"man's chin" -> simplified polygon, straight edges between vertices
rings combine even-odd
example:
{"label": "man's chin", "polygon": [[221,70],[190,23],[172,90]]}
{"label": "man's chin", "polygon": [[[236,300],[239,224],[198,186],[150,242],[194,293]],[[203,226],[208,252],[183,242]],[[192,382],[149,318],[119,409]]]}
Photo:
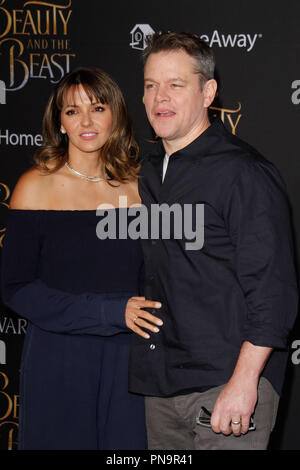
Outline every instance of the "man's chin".
{"label": "man's chin", "polygon": [[174,134],[169,131],[159,128],[154,129],[154,133],[155,131],[156,136],[162,139],[167,141],[169,140],[173,140],[174,136],[172,135]]}

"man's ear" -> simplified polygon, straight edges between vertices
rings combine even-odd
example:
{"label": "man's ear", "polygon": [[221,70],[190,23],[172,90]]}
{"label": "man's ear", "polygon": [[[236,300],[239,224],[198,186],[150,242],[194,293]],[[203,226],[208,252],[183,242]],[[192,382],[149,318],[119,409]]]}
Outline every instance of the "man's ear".
{"label": "man's ear", "polygon": [[217,90],[217,83],[215,79],[211,79],[207,81],[206,81],[203,87],[204,103],[204,107],[208,108],[211,105],[215,98]]}

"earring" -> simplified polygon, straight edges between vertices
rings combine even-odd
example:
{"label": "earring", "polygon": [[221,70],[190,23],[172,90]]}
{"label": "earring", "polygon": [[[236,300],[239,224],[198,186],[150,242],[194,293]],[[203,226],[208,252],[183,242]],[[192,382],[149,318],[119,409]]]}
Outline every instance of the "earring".
{"label": "earring", "polygon": [[66,134],[66,132],[61,126],[60,131],[62,134]]}

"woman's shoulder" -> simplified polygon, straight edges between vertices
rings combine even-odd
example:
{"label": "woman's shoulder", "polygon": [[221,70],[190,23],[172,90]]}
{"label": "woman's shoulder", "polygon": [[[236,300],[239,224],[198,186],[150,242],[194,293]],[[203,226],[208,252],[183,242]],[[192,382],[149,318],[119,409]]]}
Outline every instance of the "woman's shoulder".
{"label": "woman's shoulder", "polygon": [[127,205],[129,206],[137,204],[140,204],[141,202],[138,190],[138,184],[136,178],[135,180],[131,180],[129,181],[122,187],[121,192],[126,196],[127,200]]}
{"label": "woman's shoulder", "polygon": [[43,198],[46,196],[47,192],[51,179],[51,175],[44,174],[41,170],[35,167],[28,170],[24,173],[20,177],[15,187],[10,200],[10,209],[16,209],[29,210],[40,209],[43,202]]}

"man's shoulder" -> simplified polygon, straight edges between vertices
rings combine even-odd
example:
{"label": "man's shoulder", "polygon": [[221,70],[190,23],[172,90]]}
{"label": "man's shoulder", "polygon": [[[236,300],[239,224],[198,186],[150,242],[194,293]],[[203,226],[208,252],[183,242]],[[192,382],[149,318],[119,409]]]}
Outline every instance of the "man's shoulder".
{"label": "man's shoulder", "polygon": [[[239,181],[248,184],[255,181],[257,185],[262,185],[266,187],[266,185],[275,184],[279,187],[285,188],[285,183],[279,170],[275,164],[263,155],[254,147],[239,137],[228,132],[222,144],[221,139],[218,145],[223,148],[223,153],[220,159],[220,164],[224,174],[225,180],[230,182],[230,183]],[[224,146],[224,141],[227,142]]]}
{"label": "man's shoulder", "polygon": [[225,166],[231,170],[241,171],[257,167],[274,167],[274,164],[264,156],[262,154],[259,150],[238,136],[227,131],[224,126],[224,130],[217,138],[214,145],[212,145],[208,152],[208,157],[214,157],[218,159],[220,164]]}
{"label": "man's shoulder", "polygon": [[[203,162],[217,171],[223,168],[226,173],[231,172],[234,174],[240,171],[250,169],[253,167],[274,167],[273,163],[260,153],[260,151],[252,145],[238,136],[229,132],[220,119],[216,119],[207,133],[192,143],[192,147],[189,147],[189,153],[193,152],[195,157],[194,161],[199,164],[191,167],[197,174],[197,166],[200,171]],[[149,167],[158,167],[162,162],[165,152],[160,138],[158,141],[150,143],[144,150],[141,157],[141,174],[147,174]]]}

